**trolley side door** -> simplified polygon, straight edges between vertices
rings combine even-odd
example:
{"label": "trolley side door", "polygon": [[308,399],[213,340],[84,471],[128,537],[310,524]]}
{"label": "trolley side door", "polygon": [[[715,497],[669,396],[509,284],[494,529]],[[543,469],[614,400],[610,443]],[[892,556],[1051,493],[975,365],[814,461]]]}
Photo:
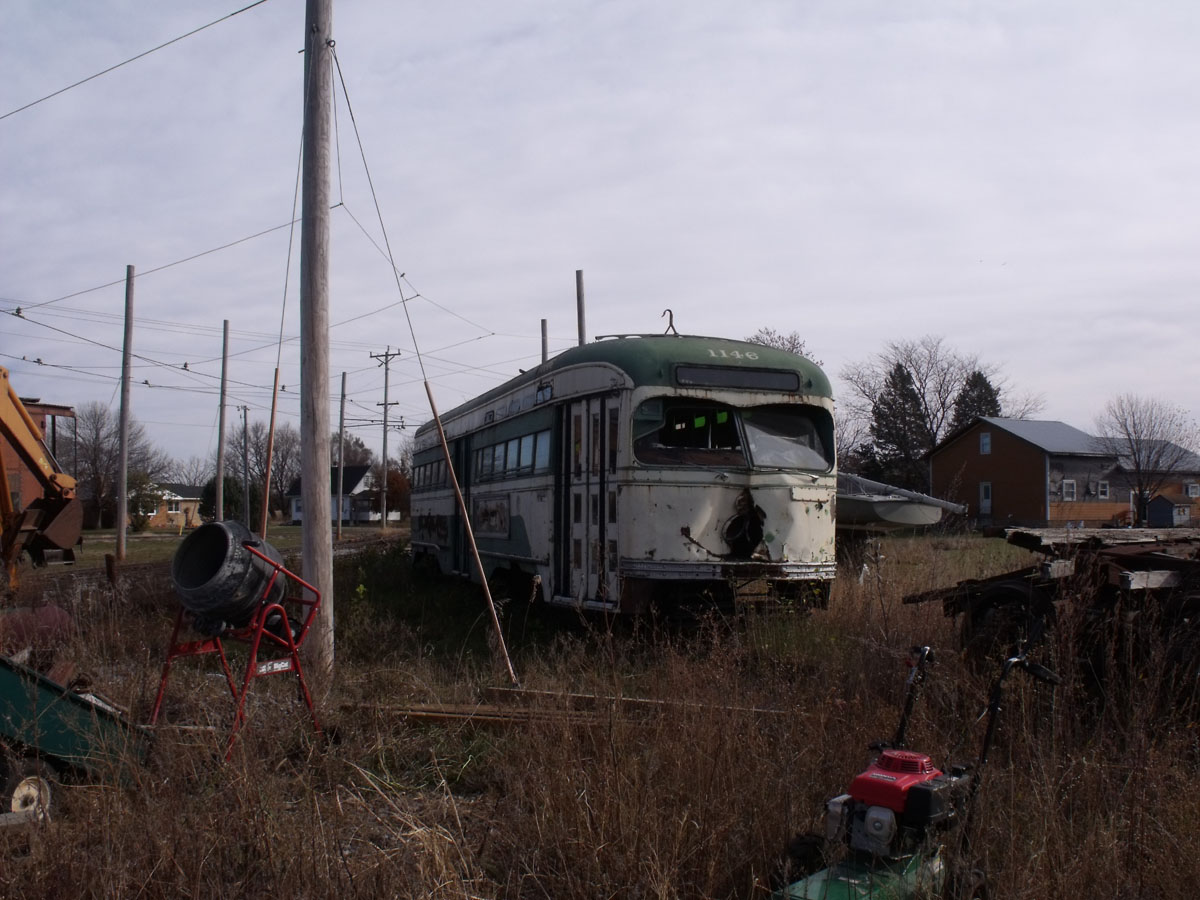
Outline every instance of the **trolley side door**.
{"label": "trolley side door", "polygon": [[594,608],[615,608],[617,600],[615,558],[615,527],[615,498],[609,492],[610,456],[609,452],[610,434],[610,409],[616,409],[618,399],[599,396],[572,401],[567,407],[564,434],[563,458],[565,491],[563,509],[565,544],[562,548],[567,576],[563,584],[570,599]]}

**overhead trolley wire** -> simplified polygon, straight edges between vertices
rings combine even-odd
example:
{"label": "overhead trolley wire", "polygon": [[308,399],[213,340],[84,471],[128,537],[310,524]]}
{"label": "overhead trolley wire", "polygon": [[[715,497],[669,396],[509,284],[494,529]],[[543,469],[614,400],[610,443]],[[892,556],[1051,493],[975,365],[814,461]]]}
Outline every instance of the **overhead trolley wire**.
{"label": "overhead trolley wire", "polygon": [[78,81],[15,109],[0,115],[0,121],[5,119],[114,71],[164,48],[176,43],[267,2],[267,0],[258,0],[244,7],[188,32]]}

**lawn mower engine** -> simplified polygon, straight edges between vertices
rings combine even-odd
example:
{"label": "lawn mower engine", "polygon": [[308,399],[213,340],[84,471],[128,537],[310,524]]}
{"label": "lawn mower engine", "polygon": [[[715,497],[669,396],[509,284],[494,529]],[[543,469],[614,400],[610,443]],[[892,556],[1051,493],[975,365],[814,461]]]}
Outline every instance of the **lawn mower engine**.
{"label": "lawn mower engine", "polygon": [[957,819],[968,795],[971,775],[957,765],[947,774],[935,768],[929,755],[899,749],[884,749],[873,763],[853,780],[849,792],[827,802],[826,837],[831,842],[846,841],[852,850],[877,857],[898,858],[913,854],[934,834],[944,831]]}

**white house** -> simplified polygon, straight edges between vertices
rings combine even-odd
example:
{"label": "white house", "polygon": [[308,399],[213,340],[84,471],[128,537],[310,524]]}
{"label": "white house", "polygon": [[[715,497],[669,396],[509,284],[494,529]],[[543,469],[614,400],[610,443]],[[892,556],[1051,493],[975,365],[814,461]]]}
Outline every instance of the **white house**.
{"label": "white house", "polygon": [[[364,465],[345,466],[342,481],[342,504],[341,513],[343,524],[360,524],[380,521],[379,494],[368,466]],[[298,477],[290,487],[286,495],[289,503],[291,524],[300,524],[303,520],[301,493],[301,481]],[[330,471],[330,502],[331,520],[336,521],[338,515],[337,504],[339,468],[333,465]],[[400,511],[388,510],[388,522],[400,522]]]}

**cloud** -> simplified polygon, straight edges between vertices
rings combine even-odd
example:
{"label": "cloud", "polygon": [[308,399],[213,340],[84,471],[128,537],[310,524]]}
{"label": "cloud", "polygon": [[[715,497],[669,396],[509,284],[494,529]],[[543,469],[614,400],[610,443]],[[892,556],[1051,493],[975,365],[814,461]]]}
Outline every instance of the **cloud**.
{"label": "cloud", "polygon": [[[434,388],[449,406],[539,358],[539,319],[548,318],[555,349],[574,342],[574,269],[587,273],[589,334],[658,331],[667,306],[683,331],[741,337],[764,325],[801,332],[831,372],[896,338],[943,332],[954,345],[1001,365],[1016,387],[1045,394],[1054,417],[1097,409],[1118,388],[1194,403],[1179,386],[1196,380],[1186,321],[1199,266],[1189,242],[1199,226],[1195,41],[1200,13],[1179,4],[910,3],[531,3],[457,3],[423,8],[343,4],[334,12],[337,50],[397,265],[433,301],[409,305],[422,347]],[[302,17],[293,4],[268,3],[1,123],[0,297],[25,306],[121,278],[128,262],[144,272],[289,220],[300,134]],[[286,229],[138,280],[136,343],[170,366],[135,394],[135,415],[155,423],[149,434],[178,457],[211,442],[214,400],[177,374],[185,359],[200,377],[216,374],[222,319],[233,327],[240,398],[262,415],[278,352],[290,391],[300,384],[295,341],[278,350],[271,336],[299,334],[296,244],[289,273]],[[393,276],[356,221],[383,245],[345,102],[339,100],[332,243],[331,322],[331,381],[347,370],[352,392],[369,409],[382,398],[382,376],[368,356],[390,344],[406,354],[393,366],[393,397],[412,423],[425,418],[425,399]],[[227,13],[235,7],[211,1],[151,8],[104,1],[69,10],[17,2],[0,41],[0,113]],[[0,353],[20,391],[71,404],[112,397],[112,379],[22,363],[26,353],[108,374],[119,360],[81,337],[119,347],[124,290],[118,285],[58,304],[103,316],[0,318]]]}

